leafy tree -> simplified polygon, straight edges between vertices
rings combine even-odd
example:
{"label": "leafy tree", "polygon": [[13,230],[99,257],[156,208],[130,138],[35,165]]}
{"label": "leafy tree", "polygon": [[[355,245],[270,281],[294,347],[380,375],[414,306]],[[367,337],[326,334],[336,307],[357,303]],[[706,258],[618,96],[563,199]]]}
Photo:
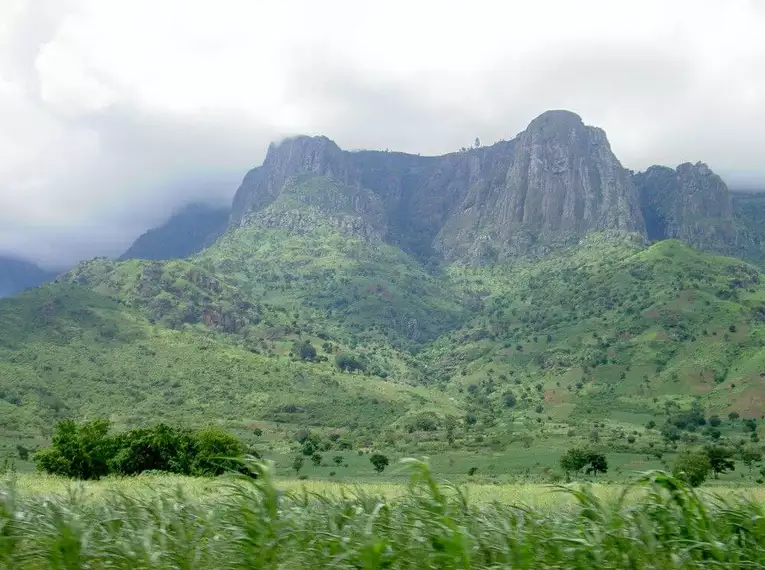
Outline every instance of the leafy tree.
{"label": "leafy tree", "polygon": [[571,448],[560,458],[560,466],[566,474],[567,478],[573,473],[578,472],[586,466],[588,462],[588,455],[586,451],[580,448]]}
{"label": "leafy tree", "polygon": [[706,453],[686,453],[679,456],[673,467],[673,473],[677,478],[682,480],[693,487],[701,485],[706,479],[712,469],[711,463],[709,457]]}
{"label": "leafy tree", "polygon": [[334,464],[338,466],[338,467],[343,464],[344,459],[343,456],[337,455],[333,457],[333,460]]}
{"label": "leafy tree", "polygon": [[33,456],[38,469],[52,474],[85,480],[92,479],[97,479],[108,474],[109,469],[107,461],[113,455],[114,441],[108,434],[110,424],[108,420],[98,419],[78,425],[72,420],[61,420],[56,424],[51,447],[39,451]]}
{"label": "leafy tree", "polygon": [[734,470],[736,465],[732,459],[733,451],[724,447],[716,446],[710,446],[705,448],[705,452],[709,460],[711,468],[714,474],[715,479],[717,479],[719,474]]}
{"label": "leafy tree", "polygon": [[314,346],[307,340],[303,341],[294,343],[291,352],[293,355],[304,361],[311,361],[316,360],[317,352]]}
{"label": "leafy tree", "polygon": [[604,455],[600,453],[588,453],[587,457],[588,465],[586,470],[587,474],[591,474],[596,475],[599,473],[607,473],[608,469],[607,461]]}
{"label": "leafy tree", "polygon": [[738,412],[733,411],[728,414],[728,417],[731,422],[738,420],[740,416]]}
{"label": "leafy tree", "polygon": [[374,468],[377,473],[381,473],[384,471],[385,467],[389,465],[389,461],[388,457],[384,455],[379,453],[375,453],[370,457],[370,461],[373,465]]}
{"label": "leafy tree", "polygon": [[455,440],[455,431],[457,424],[457,419],[450,415],[447,415],[444,420],[444,422],[446,433],[446,438],[449,445],[453,448]]}
{"label": "leafy tree", "polygon": [[366,367],[362,360],[354,355],[346,353],[336,355],[335,359],[335,363],[338,369],[347,372],[360,371],[364,371]]}
{"label": "leafy tree", "polygon": [[323,458],[323,457],[320,453],[316,452],[311,455],[311,460],[313,464],[313,465],[317,467],[321,465]]}
{"label": "leafy tree", "polygon": [[759,449],[752,447],[747,447],[741,450],[740,455],[742,462],[748,467],[750,474],[755,463],[761,462],[763,458],[763,454]]}
{"label": "leafy tree", "polygon": [[20,444],[16,444],[17,453],[18,455],[20,460],[25,461],[29,458],[29,450],[24,446]]}
{"label": "leafy tree", "polygon": [[294,459],[291,466],[294,471],[295,471],[297,477],[304,464],[304,457],[300,455],[299,455],[294,458]]}
{"label": "leafy tree", "polygon": [[709,418],[709,425],[713,427],[719,427],[722,422],[718,415],[714,415]]}
{"label": "leafy tree", "polygon": [[742,423],[745,432],[750,432],[754,433],[756,431],[757,427],[757,423],[755,419],[745,419]]}
{"label": "leafy tree", "polygon": [[109,471],[122,475],[133,475],[149,470],[159,470],[185,474],[190,474],[192,470],[192,464],[195,453],[195,441],[191,431],[172,427],[165,424],[159,424],[149,428],[140,428],[118,434],[115,438],[116,453],[109,460]]}
{"label": "leafy tree", "polygon": [[424,431],[429,432],[438,430],[439,420],[435,413],[431,412],[423,412],[418,414],[408,422],[407,428],[410,433],[416,431]]}
{"label": "leafy tree", "polygon": [[473,476],[477,473],[478,469],[477,467],[471,467],[470,469],[469,467],[468,474],[469,476]]}
{"label": "leafy tree", "polygon": [[227,471],[236,471],[241,467],[240,459],[244,454],[245,450],[243,445],[237,438],[217,427],[211,426],[198,431],[194,438],[194,456],[192,464],[191,474],[204,476],[219,475]]}

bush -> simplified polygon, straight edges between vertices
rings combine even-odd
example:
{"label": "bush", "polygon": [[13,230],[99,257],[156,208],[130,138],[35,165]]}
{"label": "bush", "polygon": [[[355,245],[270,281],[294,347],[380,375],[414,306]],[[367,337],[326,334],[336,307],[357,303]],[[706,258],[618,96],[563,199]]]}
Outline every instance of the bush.
{"label": "bush", "polygon": [[712,468],[708,455],[705,453],[687,453],[680,456],[675,463],[673,470],[674,476],[692,486],[696,487],[702,484],[706,479]]}
{"label": "bush", "polygon": [[345,372],[364,371],[366,367],[364,362],[359,358],[351,354],[345,353],[343,354],[338,354],[335,358],[335,363],[338,369]]}
{"label": "bush", "polygon": [[389,461],[388,457],[382,454],[376,453],[370,457],[370,461],[373,465],[376,472],[381,473],[384,471],[385,467],[389,465]]}
{"label": "bush", "polygon": [[291,354],[301,360],[307,361],[311,361],[315,360],[317,356],[317,352],[314,346],[307,339],[305,341],[294,343],[291,350]]}
{"label": "bush", "polygon": [[114,435],[109,434],[109,422],[105,420],[96,420],[78,425],[71,420],[63,420],[56,425],[51,447],[40,450],[33,456],[38,470],[51,474],[80,479],[97,479],[108,474],[135,475],[147,471],[157,472],[162,471],[188,475],[210,476],[220,474],[230,470],[244,470],[239,459],[245,452],[245,448],[239,440],[217,427],[209,427],[196,432],[186,429],[161,424],[148,428],[134,429]]}
{"label": "bush", "polygon": [[108,474],[109,468],[107,463],[108,459],[114,455],[114,440],[107,435],[111,424],[106,420],[98,419],[78,426],[73,420],[62,420],[55,427],[51,447],[39,451],[33,456],[38,469],[54,475],[85,480],[97,479]]}

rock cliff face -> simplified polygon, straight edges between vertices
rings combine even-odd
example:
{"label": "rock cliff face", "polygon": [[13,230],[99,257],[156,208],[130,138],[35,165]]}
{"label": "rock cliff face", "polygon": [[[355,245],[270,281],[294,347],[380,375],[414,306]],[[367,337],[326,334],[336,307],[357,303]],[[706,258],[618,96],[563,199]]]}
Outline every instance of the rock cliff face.
{"label": "rock cliff face", "polygon": [[737,242],[730,192],[722,179],[709,169],[707,165],[699,162],[695,164],[685,163],[673,169],[661,166],[653,166],[644,172],[635,174],[633,178],[639,192],[648,238],[654,240],[673,238],[679,239],[697,248],[730,253]]}
{"label": "rock cliff face", "polygon": [[296,137],[270,147],[263,165],[247,174],[234,199],[231,223],[235,227],[263,217],[259,213],[274,203],[297,175],[306,173],[331,178],[343,187],[357,189],[354,215],[375,220],[373,233],[418,255],[437,255],[451,261],[478,262],[519,255],[542,254],[555,245],[570,242],[590,231],[610,229],[643,235],[643,223],[637,192],[626,169],[616,159],[602,130],[584,125],[579,115],[565,111],[550,111],[535,119],[524,132],[511,141],[437,157],[425,157],[376,151],[344,152],[326,137]]}
{"label": "rock cliff face", "polygon": [[[612,153],[604,132],[596,128],[585,126],[577,115],[564,111],[550,111],[538,117],[510,144],[509,152],[477,165],[466,197],[438,235],[436,246],[446,259],[485,258],[490,261],[523,254],[543,254],[551,247],[574,240],[591,231],[608,229],[643,234],[643,224],[637,194],[629,175]],[[493,153],[483,153],[487,158]]]}

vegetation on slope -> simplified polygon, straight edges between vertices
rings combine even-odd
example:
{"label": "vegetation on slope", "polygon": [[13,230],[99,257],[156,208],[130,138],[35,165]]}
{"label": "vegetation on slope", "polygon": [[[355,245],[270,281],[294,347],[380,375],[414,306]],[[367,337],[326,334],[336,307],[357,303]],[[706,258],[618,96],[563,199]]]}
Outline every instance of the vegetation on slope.
{"label": "vegetation on slope", "polygon": [[[399,249],[378,239],[373,199],[319,177],[301,178],[247,225],[228,232],[202,253],[188,260],[112,262],[101,258],[82,264],[54,283],[0,302],[0,378],[0,420],[7,449],[21,439],[34,446],[43,444],[57,418],[109,417],[120,430],[161,421],[197,426],[217,422],[243,435],[266,426],[273,452],[287,458],[295,451],[294,433],[305,427],[326,436],[335,430],[358,447],[429,453],[503,452],[511,448],[519,458],[540,445],[554,457],[531,465],[538,471],[554,467],[557,456],[573,446],[658,458],[680,446],[698,446],[713,442],[740,450],[746,438],[759,437],[742,422],[759,416],[765,396],[761,374],[765,367],[765,286],[757,269],[739,260],[701,253],[671,239],[647,247],[618,234],[591,234],[581,243],[539,259],[492,266],[427,268]],[[722,426],[711,426],[711,417],[725,418],[737,414]]]}

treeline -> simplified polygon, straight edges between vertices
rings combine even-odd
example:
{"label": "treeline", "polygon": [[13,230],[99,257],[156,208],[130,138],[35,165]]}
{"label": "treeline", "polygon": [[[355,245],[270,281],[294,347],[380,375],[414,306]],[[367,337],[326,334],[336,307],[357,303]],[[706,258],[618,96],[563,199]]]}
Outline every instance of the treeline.
{"label": "treeline", "polygon": [[217,427],[208,427],[197,431],[161,424],[112,434],[110,422],[104,418],[78,424],[71,420],[63,420],[56,425],[51,447],[40,450],[33,456],[38,470],[51,474],[86,480],[111,475],[134,475],[149,471],[161,471],[185,475],[202,476],[218,475],[231,470],[242,470],[240,459],[247,450],[238,439]]}

